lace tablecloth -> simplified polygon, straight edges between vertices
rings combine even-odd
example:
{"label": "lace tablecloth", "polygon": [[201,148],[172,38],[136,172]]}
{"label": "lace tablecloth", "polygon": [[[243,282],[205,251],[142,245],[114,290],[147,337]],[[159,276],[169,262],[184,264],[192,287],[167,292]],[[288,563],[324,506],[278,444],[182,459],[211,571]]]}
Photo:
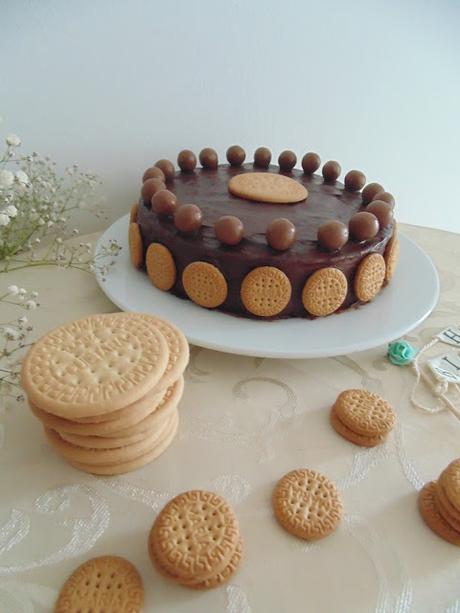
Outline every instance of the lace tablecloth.
{"label": "lace tablecloth", "polygon": [[[460,456],[460,422],[448,411],[431,416],[414,408],[408,401],[414,377],[410,367],[395,367],[386,360],[384,347],[349,356],[314,360],[274,360],[233,356],[194,347],[191,352],[178,436],[165,454],[149,466],[117,478],[98,478],[76,471],[55,454],[46,442],[40,426],[25,406],[15,405],[0,416],[0,613],[49,612],[61,585],[76,566],[90,557],[110,553],[126,556],[141,572],[146,590],[145,611],[230,613],[327,612],[460,612],[460,550],[436,537],[423,525],[417,510],[417,492],[425,481],[435,478],[451,459]],[[236,508],[246,546],[244,563],[228,585],[206,592],[197,592],[171,584],[153,571],[147,551],[147,534],[157,512],[172,495],[191,488],[208,488],[223,494]],[[276,525],[269,502],[273,485],[280,476],[295,467],[310,467],[326,473],[343,493],[345,516],[336,534],[312,544],[291,537]],[[13,283],[40,290],[42,307],[34,313],[37,336],[59,324],[89,313],[114,310],[91,276],[78,272],[34,268],[1,280],[7,285]],[[370,450],[357,447],[340,438],[329,426],[328,410],[340,390],[361,385],[386,397],[397,410],[398,424],[386,444]],[[446,325],[459,324],[460,278],[460,236],[411,226],[401,227],[433,257],[440,273],[442,294],[434,314],[406,338],[419,348]]]}

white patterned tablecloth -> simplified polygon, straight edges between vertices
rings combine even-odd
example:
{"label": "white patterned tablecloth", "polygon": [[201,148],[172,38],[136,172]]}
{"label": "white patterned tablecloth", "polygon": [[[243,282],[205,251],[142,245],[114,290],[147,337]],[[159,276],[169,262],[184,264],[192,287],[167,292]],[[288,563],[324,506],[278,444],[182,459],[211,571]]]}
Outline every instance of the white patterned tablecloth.
{"label": "white patterned tablecloth", "polygon": [[[24,405],[13,406],[0,415],[0,613],[26,613],[50,611],[60,587],[75,567],[90,557],[110,553],[124,555],[138,567],[146,588],[145,611],[232,613],[350,613],[365,612],[392,613],[425,612],[460,613],[460,550],[436,537],[423,525],[417,510],[417,492],[425,481],[435,478],[451,459],[460,456],[460,423],[450,412],[429,415],[413,408],[408,399],[414,379],[410,368],[392,366],[385,357],[385,348],[329,359],[286,361],[232,356],[194,347],[191,352],[178,436],[165,454],[149,466],[118,478],[99,478],[81,473],[64,463],[47,444],[40,426]],[[152,568],[146,548],[148,530],[160,508],[176,493],[193,488],[208,488],[223,494],[236,508],[246,545],[244,564],[228,585],[206,592],[187,590],[163,579]],[[289,536],[275,524],[269,502],[275,480],[291,469],[304,466],[320,470],[336,482],[344,497],[345,516],[337,533],[312,545]],[[42,307],[34,315],[37,336],[58,324],[89,313],[115,310],[90,276],[80,272],[34,269],[0,279],[6,285],[13,283],[40,290]],[[386,397],[398,411],[398,426],[384,445],[370,450],[356,447],[340,438],[329,426],[328,410],[341,389],[363,386]],[[434,313],[407,338],[419,348],[444,326],[460,323],[460,236],[451,233],[402,225],[400,229],[414,239],[433,257],[441,276],[441,299]]]}

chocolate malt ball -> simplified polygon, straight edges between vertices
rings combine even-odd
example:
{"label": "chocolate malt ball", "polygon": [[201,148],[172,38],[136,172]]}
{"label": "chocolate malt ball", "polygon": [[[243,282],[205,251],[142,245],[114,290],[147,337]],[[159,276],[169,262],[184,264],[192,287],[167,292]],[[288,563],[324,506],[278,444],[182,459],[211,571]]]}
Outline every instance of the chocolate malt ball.
{"label": "chocolate malt ball", "polygon": [[218,219],[214,225],[215,234],[220,242],[227,245],[234,246],[240,243],[244,234],[244,227],[242,222],[238,217],[232,216],[223,216]]}
{"label": "chocolate malt ball", "polygon": [[281,251],[287,250],[292,246],[296,239],[296,229],[293,223],[287,219],[283,218],[279,218],[270,222],[266,231],[266,238],[269,245],[274,249]]}
{"label": "chocolate malt ball", "polygon": [[142,180],[144,183],[147,179],[152,178],[157,178],[163,180],[161,181],[165,181],[165,176],[163,172],[160,168],[156,167],[149,167],[151,168],[147,168],[143,175]]}
{"label": "chocolate malt ball", "polygon": [[366,211],[371,213],[376,216],[379,222],[380,227],[385,227],[392,223],[393,219],[393,211],[392,206],[388,203],[384,201],[380,200],[374,200],[366,207]]}
{"label": "chocolate malt ball", "polygon": [[199,160],[202,167],[208,169],[213,170],[217,169],[218,163],[218,153],[213,149],[208,147],[201,150],[199,154]]}
{"label": "chocolate malt ball", "polygon": [[161,179],[157,178],[151,178],[146,180],[143,184],[141,191],[141,196],[144,202],[148,202],[150,204],[153,196],[157,191],[166,189],[165,183]]}
{"label": "chocolate malt ball", "polygon": [[289,172],[293,169],[297,162],[297,157],[294,152],[289,150],[285,150],[279,155],[278,159],[278,163],[280,170],[285,172]]}
{"label": "chocolate malt ball", "polygon": [[175,212],[174,221],[176,228],[183,233],[192,233],[197,231],[201,227],[203,218],[201,209],[194,204],[186,204],[179,207]]}
{"label": "chocolate malt ball", "polygon": [[195,154],[190,150],[185,149],[180,152],[178,156],[177,161],[178,165],[183,172],[189,172],[187,173],[193,172],[197,164],[197,160]]}
{"label": "chocolate malt ball", "polygon": [[308,152],[303,156],[302,161],[302,168],[306,174],[313,174],[319,168],[321,164],[321,160],[319,155],[313,152]]}
{"label": "chocolate malt ball", "polygon": [[374,182],[369,184],[363,189],[362,194],[363,203],[367,204],[372,201],[379,192],[384,191],[384,188],[379,184]]}
{"label": "chocolate malt ball", "polygon": [[359,241],[368,240],[375,237],[379,230],[379,223],[377,217],[373,214],[366,211],[361,211],[352,216],[349,222],[349,230],[350,234],[354,240]]}
{"label": "chocolate malt ball", "polygon": [[237,145],[233,145],[227,149],[226,157],[231,166],[241,166],[245,160],[246,154],[243,148]]}
{"label": "chocolate malt ball", "polygon": [[322,172],[323,177],[325,181],[331,182],[336,181],[339,176],[341,172],[341,168],[340,164],[336,161],[330,160],[323,165]]}
{"label": "chocolate malt ball", "polygon": [[268,168],[270,164],[272,156],[270,149],[263,147],[259,147],[254,153],[254,166],[261,168]]}
{"label": "chocolate malt ball", "polygon": [[393,208],[394,208],[395,204],[395,200],[394,196],[390,193],[385,191],[379,191],[372,199],[372,201],[377,200],[383,201],[387,203]]}
{"label": "chocolate malt ball", "polygon": [[152,209],[157,215],[166,217],[171,216],[174,214],[177,208],[177,199],[174,193],[166,189],[155,192],[152,198]]}
{"label": "chocolate malt ball", "polygon": [[366,182],[366,178],[364,174],[360,171],[356,170],[350,170],[345,176],[344,183],[347,190],[352,192],[356,192],[361,190],[364,186]]}
{"label": "chocolate malt ball", "polygon": [[331,220],[331,221],[324,223],[318,230],[317,238],[320,246],[328,250],[332,251],[341,249],[348,241],[349,233],[347,226],[338,220]]}
{"label": "chocolate malt ball", "polygon": [[157,161],[154,166],[161,169],[160,170],[164,173],[165,178],[167,181],[173,179],[175,174],[175,170],[174,166],[171,161],[170,161],[166,159],[160,159],[162,160]]}

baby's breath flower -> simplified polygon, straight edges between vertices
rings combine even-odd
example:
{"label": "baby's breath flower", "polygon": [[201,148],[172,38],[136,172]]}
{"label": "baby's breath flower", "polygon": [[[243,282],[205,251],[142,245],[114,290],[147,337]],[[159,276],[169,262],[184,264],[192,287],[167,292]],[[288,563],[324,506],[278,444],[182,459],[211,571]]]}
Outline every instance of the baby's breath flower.
{"label": "baby's breath flower", "polygon": [[18,294],[21,296],[25,296],[27,292],[27,290],[23,287],[18,290]]}
{"label": "baby's breath flower", "polygon": [[18,330],[10,326],[3,326],[0,330],[3,334],[6,339],[12,341],[16,340],[19,338],[20,334]]}
{"label": "baby's breath flower", "polygon": [[10,222],[10,217],[5,213],[0,212],[0,227],[3,226],[7,226]]}
{"label": "baby's breath flower", "polygon": [[0,189],[5,189],[9,188],[13,185],[14,181],[14,175],[11,171],[4,169],[0,171]]}
{"label": "baby's breath flower", "polygon": [[5,140],[6,140],[7,145],[14,147],[19,147],[17,146],[21,145],[21,140],[19,136],[13,133],[7,136]]}
{"label": "baby's breath flower", "polygon": [[9,285],[7,289],[7,293],[11,295],[18,295],[20,290],[18,286],[16,285]]}
{"label": "baby's breath flower", "polygon": [[29,184],[29,178],[27,174],[24,171],[20,170],[16,172],[16,176],[15,174],[17,180],[20,184],[25,185]]}
{"label": "baby's breath flower", "polygon": [[17,216],[18,212],[17,208],[13,205],[8,205],[5,210],[6,214],[11,218],[13,218]]}
{"label": "baby's breath flower", "polygon": [[29,300],[25,302],[25,305],[24,305],[27,310],[33,310],[37,308],[37,303],[33,300]]}

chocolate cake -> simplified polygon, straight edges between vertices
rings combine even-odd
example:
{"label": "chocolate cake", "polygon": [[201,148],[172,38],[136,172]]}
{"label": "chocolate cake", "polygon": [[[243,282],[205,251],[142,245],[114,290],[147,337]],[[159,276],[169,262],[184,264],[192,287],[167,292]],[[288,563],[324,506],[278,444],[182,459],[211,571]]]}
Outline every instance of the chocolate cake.
{"label": "chocolate cake", "polygon": [[147,271],[154,285],[181,298],[190,298],[200,305],[247,317],[281,318],[322,316],[352,307],[372,299],[392,277],[398,252],[396,226],[393,216],[394,198],[375,182],[367,185],[363,173],[354,170],[347,173],[342,184],[338,179],[341,171],[338,162],[328,161],[322,168],[322,175],[315,174],[321,164],[317,154],[309,153],[302,158],[302,169],[295,168],[297,158],[293,152],[285,151],[279,156],[277,165],[271,164],[271,152],[263,147],[254,152],[254,162],[244,163],[245,151],[234,145],[227,152],[228,164],[218,164],[217,152],[208,148],[199,153],[200,167],[194,154],[187,149],[178,155],[179,171],[168,160],[161,160],[144,173],[140,200],[131,210],[130,246],[133,263]]}

